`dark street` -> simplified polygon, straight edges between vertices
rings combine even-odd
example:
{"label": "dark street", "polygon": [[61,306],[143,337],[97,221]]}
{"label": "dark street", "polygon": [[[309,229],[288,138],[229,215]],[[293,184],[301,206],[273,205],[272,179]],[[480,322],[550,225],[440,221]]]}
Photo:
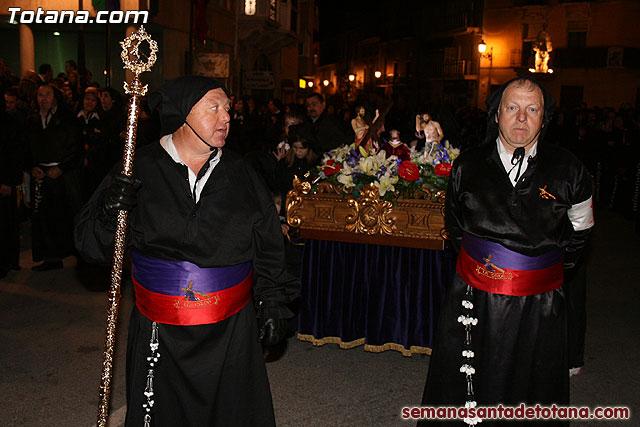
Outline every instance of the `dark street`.
{"label": "dark street", "polygon": [[[31,272],[31,253],[27,250],[22,252],[21,271],[12,273],[0,282],[0,406],[2,426],[90,426],[95,424],[104,334],[106,294],[100,287],[105,286],[107,270],[91,268],[76,269],[74,257],[65,259],[65,269],[48,272]],[[344,351],[331,343],[321,348],[290,338],[286,352],[279,360],[267,363],[278,426],[325,426],[414,425],[399,419],[401,407],[419,405],[430,357],[418,355],[408,358],[394,351],[376,354],[366,352],[360,347]],[[640,298],[640,240],[633,230],[633,224],[615,213],[599,210],[588,271],[588,325],[586,341],[585,367],[582,374],[571,379],[571,404],[590,407],[610,405],[630,406],[632,413],[640,408],[640,376],[637,365],[640,348],[637,302]],[[111,426],[121,426],[125,410],[125,390],[124,375],[126,328],[132,304],[131,285],[126,281],[121,303],[117,355],[111,405]],[[605,424],[585,421],[571,423],[576,426]],[[638,425],[633,421],[617,421],[614,425]]]}

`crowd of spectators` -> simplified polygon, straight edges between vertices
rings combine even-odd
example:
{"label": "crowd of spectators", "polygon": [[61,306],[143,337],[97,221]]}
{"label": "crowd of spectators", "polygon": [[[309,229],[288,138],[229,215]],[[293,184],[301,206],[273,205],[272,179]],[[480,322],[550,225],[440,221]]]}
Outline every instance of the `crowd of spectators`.
{"label": "crowd of spectators", "polygon": [[[67,61],[64,71],[55,76],[50,64],[42,64],[37,72],[28,70],[20,79],[12,74],[0,59],[0,185],[0,277],[19,267],[18,222],[31,219],[34,261],[42,261],[34,270],[62,268],[62,258],[72,253],[71,236],[72,218],[109,171],[121,158],[124,144],[126,119],[126,100],[120,92],[112,88],[101,88],[87,71],[80,73],[73,61]],[[307,96],[304,104],[284,104],[276,98],[261,103],[252,97],[231,97],[231,124],[226,147],[242,154],[262,175],[273,193],[284,202],[293,175],[301,175],[316,165],[325,151],[355,141],[351,122],[356,116],[356,106],[364,105],[369,117],[377,108],[381,111],[390,101],[379,98],[374,101],[358,100],[349,104],[339,97],[328,99],[316,93]],[[558,109],[549,126],[547,142],[566,147],[580,158],[594,177],[596,203],[603,207],[615,209],[627,215],[637,215],[639,208],[640,123],[637,109],[625,105],[618,109],[581,106],[574,109]],[[411,109],[403,99],[397,99],[386,115],[379,136],[381,144],[389,139],[390,130],[397,130],[401,140],[409,144],[415,138],[415,114],[427,112],[441,124],[445,140],[462,149],[480,143],[485,136],[486,114],[477,108],[465,107],[455,110],[445,105]],[[143,100],[139,119],[137,145],[147,144],[160,138],[157,118],[149,111]]]}

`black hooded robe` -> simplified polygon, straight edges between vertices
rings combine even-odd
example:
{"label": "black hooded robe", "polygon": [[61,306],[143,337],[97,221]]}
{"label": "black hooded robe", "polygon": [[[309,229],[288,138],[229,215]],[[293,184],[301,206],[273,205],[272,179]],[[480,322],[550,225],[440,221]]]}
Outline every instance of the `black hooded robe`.
{"label": "black hooded robe", "polygon": [[[260,178],[233,151],[223,150],[220,161],[212,171],[197,202],[189,185],[187,166],[175,162],[158,142],[138,149],[132,175],[141,181],[137,207],[128,214],[127,246],[148,257],[190,262],[202,267],[221,267],[238,265],[249,261],[253,263],[253,298],[262,317],[287,318],[293,315],[284,305],[297,296],[299,281],[286,273],[282,238],[278,216],[269,192]],[[217,323],[188,326],[180,326],[158,323],[159,360],[153,369],[153,406],[150,413],[152,427],[197,426],[274,426],[275,422],[269,385],[257,330],[256,309],[251,301],[240,311]],[[127,426],[144,426],[147,379],[152,321],[134,307],[129,328],[127,355]],[[115,225],[101,215],[102,197],[111,178],[109,175],[101,184],[80,215],[76,228],[76,246],[86,258],[102,262],[111,260]],[[206,82],[199,87],[203,92],[183,108],[187,111],[208,91]],[[164,121],[163,134],[172,133]],[[190,88],[198,88],[198,80]]]}
{"label": "black hooded robe", "polygon": [[[569,376],[566,302],[563,288],[530,296],[499,295],[472,288],[472,296],[467,295],[468,286],[457,272],[447,295],[439,320],[422,402],[423,406],[464,406],[468,398],[468,377],[459,370],[469,360],[464,357],[466,331],[457,318],[464,313],[462,302],[465,298],[473,303],[472,316],[478,319],[477,325],[471,327],[471,341],[474,354],[472,361],[475,372],[472,377],[473,399],[480,406],[510,405],[569,405]],[[489,135],[483,145],[466,151],[454,162],[447,191],[445,221],[453,244],[459,249],[463,232],[500,244],[511,250],[527,256],[537,256],[557,248],[565,248],[564,268],[565,282],[575,274],[577,262],[591,229],[575,231],[566,211],[575,205],[591,198],[592,184],[588,171],[577,158],[564,149],[538,142],[537,157],[530,164],[514,188],[497,153],[496,132]],[[568,425],[568,421],[540,422],[544,425]],[[556,198],[543,198],[540,191],[543,187]],[[485,419],[480,425],[494,425],[496,421]],[[461,421],[451,421],[450,425],[465,425]]]}

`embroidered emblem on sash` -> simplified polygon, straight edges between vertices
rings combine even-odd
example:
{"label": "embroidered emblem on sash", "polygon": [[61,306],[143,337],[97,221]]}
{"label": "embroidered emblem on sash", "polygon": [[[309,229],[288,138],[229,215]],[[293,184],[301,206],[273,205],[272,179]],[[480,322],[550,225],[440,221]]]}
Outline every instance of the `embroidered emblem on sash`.
{"label": "embroidered emblem on sash", "polygon": [[503,269],[498,267],[491,262],[492,254],[491,254],[486,258],[482,258],[485,262],[484,266],[476,266],[476,273],[487,277],[492,279],[499,280],[512,280],[514,274],[507,272]]}
{"label": "embroidered emblem on sash", "polygon": [[192,289],[194,282],[190,281],[188,288],[181,288],[181,290],[185,292],[184,298],[175,300],[174,305],[175,307],[180,309],[184,308],[189,309],[199,308],[210,305],[214,304],[218,304],[220,298],[216,295],[212,296],[207,294],[196,291]]}
{"label": "embroidered emblem on sash", "polygon": [[550,193],[546,190],[547,186],[546,184],[544,187],[539,187],[540,192],[539,197],[545,199],[552,199],[556,200],[556,197]]}

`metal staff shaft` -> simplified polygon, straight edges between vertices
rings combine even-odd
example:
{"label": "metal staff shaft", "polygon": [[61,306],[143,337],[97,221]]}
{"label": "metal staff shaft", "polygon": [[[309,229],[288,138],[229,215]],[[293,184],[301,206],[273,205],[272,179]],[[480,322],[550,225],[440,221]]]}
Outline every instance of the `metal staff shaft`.
{"label": "metal staff shaft", "polygon": [[[129,106],[127,122],[127,132],[124,152],[122,173],[129,177],[132,176],[140,101],[140,97],[145,95],[147,91],[147,86],[142,86],[138,76],[145,71],[149,71],[156,59],[157,45],[141,26],[137,33],[133,33],[122,42],[123,51],[121,56],[126,68],[134,72],[135,76],[131,85],[124,83],[125,93],[132,95]],[[110,388],[113,371],[113,357],[116,338],[116,331],[121,290],[122,268],[124,253],[127,222],[127,211],[118,211],[109,297],[109,301],[103,357],[97,425],[101,427],[106,427],[109,409]],[[140,60],[139,46],[142,41],[148,42],[151,53],[146,62]]]}
{"label": "metal staff shaft", "polygon": [[[107,318],[100,390],[100,401],[98,411],[98,427],[106,426],[109,408],[110,386],[113,373],[113,356],[116,338],[116,330],[121,292],[122,267],[123,263],[128,211],[118,211],[111,278],[111,284],[109,294],[109,304]],[[140,103],[139,96],[134,94],[130,102],[127,124],[127,137],[123,159],[123,174],[132,177],[133,161],[135,149],[138,112]]]}

